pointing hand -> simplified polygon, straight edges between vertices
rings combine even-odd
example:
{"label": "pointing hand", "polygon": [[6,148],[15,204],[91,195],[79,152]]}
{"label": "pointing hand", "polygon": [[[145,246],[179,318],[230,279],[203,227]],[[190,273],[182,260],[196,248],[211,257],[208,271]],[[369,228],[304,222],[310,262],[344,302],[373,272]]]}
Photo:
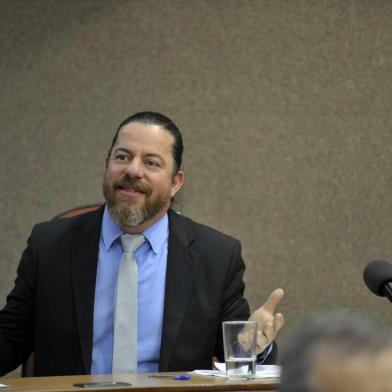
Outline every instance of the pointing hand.
{"label": "pointing hand", "polygon": [[273,291],[263,305],[253,312],[249,319],[249,320],[257,322],[257,352],[258,354],[264,351],[267,346],[275,339],[279,330],[284,325],[284,319],[282,313],[274,313],[275,309],[282,299],[284,295],[284,291],[279,288]]}

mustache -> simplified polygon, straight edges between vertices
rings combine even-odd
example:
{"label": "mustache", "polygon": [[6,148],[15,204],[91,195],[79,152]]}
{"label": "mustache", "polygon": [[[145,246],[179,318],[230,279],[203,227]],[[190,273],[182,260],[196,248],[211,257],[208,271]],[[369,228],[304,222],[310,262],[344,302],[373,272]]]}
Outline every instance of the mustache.
{"label": "mustache", "polygon": [[152,192],[152,188],[148,185],[137,179],[129,177],[129,175],[125,175],[117,181],[113,183],[113,186],[117,188],[131,188],[136,191],[150,195]]}

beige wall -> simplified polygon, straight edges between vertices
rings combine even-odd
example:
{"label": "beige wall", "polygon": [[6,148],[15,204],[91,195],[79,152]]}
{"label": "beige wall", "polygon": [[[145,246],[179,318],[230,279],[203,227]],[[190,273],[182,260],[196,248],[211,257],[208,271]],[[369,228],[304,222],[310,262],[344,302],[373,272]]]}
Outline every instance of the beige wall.
{"label": "beige wall", "polygon": [[117,124],[130,113],[146,109],[160,111],[173,118],[183,132],[185,143],[186,186],[181,200],[184,214],[240,238],[247,266],[247,295],[253,308],[261,303],[273,288],[281,286],[288,292],[281,309],[286,315],[287,329],[308,312],[342,305],[361,310],[392,325],[391,306],[372,295],[362,284],[362,270],[367,261],[375,257],[392,258],[391,192],[392,158],[391,106],[392,98],[392,2],[387,0],[331,1],[196,0],[82,1],[2,0],[0,4],[0,76],[1,220],[0,303],[10,291],[19,259],[32,225],[71,207],[101,201],[101,178],[105,154]]}

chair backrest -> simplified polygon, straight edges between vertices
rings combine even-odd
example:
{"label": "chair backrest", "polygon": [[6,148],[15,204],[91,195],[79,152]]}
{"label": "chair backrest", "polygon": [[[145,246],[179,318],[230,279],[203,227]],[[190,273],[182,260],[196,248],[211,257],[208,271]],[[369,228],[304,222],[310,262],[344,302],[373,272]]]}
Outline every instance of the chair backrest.
{"label": "chair backrest", "polygon": [[84,214],[98,209],[101,205],[99,204],[96,204],[92,205],[88,205],[74,208],[61,213],[55,216],[55,220],[57,218],[67,218]]}
{"label": "chair backrest", "polygon": [[[80,215],[96,210],[100,208],[101,204],[96,204],[92,205],[88,205],[74,208],[61,213],[55,216],[54,219],[61,218],[68,218]],[[22,369],[21,373],[22,377],[34,377],[34,369],[35,355],[33,351],[29,357],[27,361],[22,365]]]}

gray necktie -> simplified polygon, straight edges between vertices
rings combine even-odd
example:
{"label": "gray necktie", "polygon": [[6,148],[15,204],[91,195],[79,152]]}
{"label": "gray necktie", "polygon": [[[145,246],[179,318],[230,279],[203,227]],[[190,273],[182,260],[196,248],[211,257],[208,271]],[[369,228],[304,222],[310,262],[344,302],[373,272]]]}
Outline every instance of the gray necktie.
{"label": "gray necktie", "polygon": [[137,372],[137,305],[138,271],[134,252],[145,240],[143,236],[138,234],[133,235],[129,234],[122,234],[121,239],[124,252],[121,259],[117,281],[115,309],[114,310],[114,332],[113,351],[112,374],[121,373]]}

